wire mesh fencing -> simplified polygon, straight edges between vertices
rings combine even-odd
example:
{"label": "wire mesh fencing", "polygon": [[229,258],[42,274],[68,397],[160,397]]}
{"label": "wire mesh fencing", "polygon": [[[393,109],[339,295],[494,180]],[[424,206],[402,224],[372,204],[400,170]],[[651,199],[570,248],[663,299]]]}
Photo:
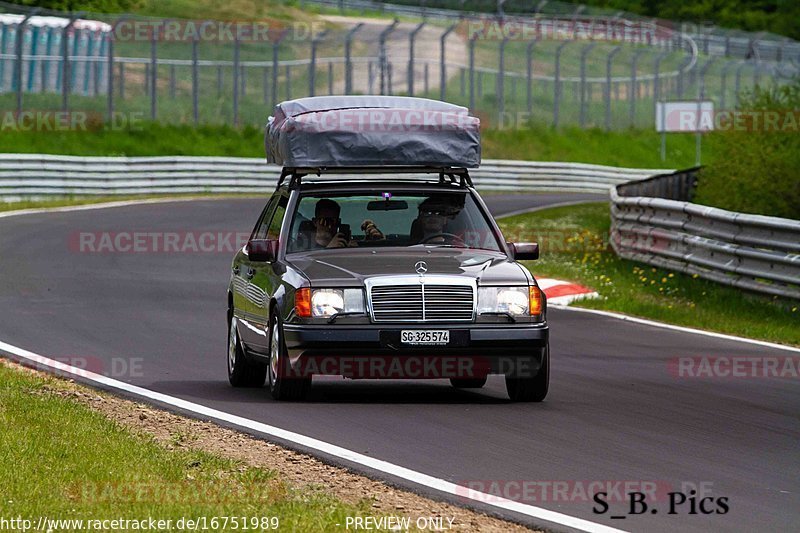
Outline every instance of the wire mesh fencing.
{"label": "wire mesh fencing", "polygon": [[756,87],[789,83],[800,71],[800,49],[795,42],[770,40],[768,47],[752,36],[709,31],[688,32],[657,21],[588,10],[559,13],[565,7],[555,2],[549,15],[540,10],[524,17],[514,5],[501,4],[510,15],[476,11],[470,15],[431,17],[429,8],[416,18],[401,10],[403,20],[351,16],[355,0],[338,0],[310,22],[230,21],[149,18],[140,16],[50,12],[0,3],[0,75],[0,109],[12,114],[16,125],[23,128],[35,113],[84,113],[91,121],[122,126],[137,119],[179,124],[263,125],[275,104],[283,100],[314,95],[365,94],[412,95],[446,100],[464,105],[480,116],[485,127],[518,127],[530,124],[606,129],[653,128],[657,102],[684,100],[712,101],[718,110],[735,109],[744,93]]}

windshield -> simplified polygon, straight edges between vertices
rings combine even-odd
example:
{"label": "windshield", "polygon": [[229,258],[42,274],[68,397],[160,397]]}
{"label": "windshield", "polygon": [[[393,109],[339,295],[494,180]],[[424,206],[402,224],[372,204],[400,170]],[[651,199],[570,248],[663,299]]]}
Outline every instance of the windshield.
{"label": "windshield", "polygon": [[359,247],[369,248],[391,246],[433,246],[482,249],[500,251],[498,242],[487,220],[471,195],[464,191],[453,191],[429,193],[414,193],[387,190],[377,194],[307,195],[300,198],[293,220],[287,249],[288,253],[328,248]]}

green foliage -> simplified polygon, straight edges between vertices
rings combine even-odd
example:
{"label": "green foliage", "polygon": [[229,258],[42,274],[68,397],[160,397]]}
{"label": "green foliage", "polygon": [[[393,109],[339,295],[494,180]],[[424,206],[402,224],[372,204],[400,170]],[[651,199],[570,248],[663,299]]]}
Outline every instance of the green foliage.
{"label": "green foliage", "polygon": [[[210,156],[263,157],[263,130],[248,126],[237,130],[229,126],[209,125],[196,128],[188,125],[168,125],[146,122],[133,129],[107,130],[102,128],[86,131],[3,131],[2,151],[12,153],[43,153],[91,156],[203,155]],[[654,131],[634,130],[607,132],[596,129],[585,130],[575,127],[556,130],[546,126],[533,126],[520,128],[482,130],[483,158],[580,162],[646,168],[685,168],[694,165],[694,137],[689,134],[674,134],[668,141],[667,161],[661,162],[659,154],[659,137]],[[713,147],[706,149],[706,156],[712,152]]]}
{"label": "green foliage", "polygon": [[84,11],[88,13],[110,13],[115,14],[130,13],[141,15],[174,18],[236,20],[256,20],[283,19],[302,20],[310,18],[308,14],[289,6],[287,0],[228,0],[224,1],[214,0],[17,0],[13,3],[60,11]]}
{"label": "green foliage", "polygon": [[[524,160],[578,162],[626,167],[645,168],[687,168],[695,165],[695,137],[690,134],[671,134],[668,139],[666,161],[661,161],[659,153],[660,137],[654,130],[633,129],[606,132],[600,129],[582,129],[578,127],[567,127],[556,130],[548,126],[534,126],[524,128],[490,129],[482,131],[482,153],[484,158],[515,159]],[[713,157],[713,146],[708,146],[704,158]]]}
{"label": "green foliage", "polygon": [[[562,0],[545,6],[542,12],[547,14],[558,13],[569,16],[580,5],[589,6],[588,13],[594,8],[602,8],[610,14],[620,10],[638,15],[676,21],[687,21],[699,24],[710,23],[721,27],[745,30],[755,32],[766,31],[800,39],[800,3],[796,0],[585,0],[574,0],[569,2]],[[432,8],[464,9],[468,11],[497,12],[497,0],[391,0],[391,3],[418,5],[424,4]],[[524,14],[532,13],[539,2],[524,0],[508,0],[504,7],[505,13]]]}
{"label": "green foliage", "polygon": [[512,241],[534,241],[540,244],[540,259],[523,263],[536,276],[574,281],[598,291],[600,298],[579,301],[576,306],[614,311],[669,323],[800,346],[800,329],[797,325],[800,314],[800,306],[797,301],[761,295],[726,286],[694,276],[666,270],[618,258],[609,244],[610,216],[608,203],[594,203],[575,206],[552,208],[532,213],[503,218],[498,221],[505,238]]}
{"label": "green foliage", "polygon": [[622,10],[646,16],[700,23],[710,22],[719,26],[757,32],[766,31],[788,36],[796,39],[800,38],[800,3],[795,0],[697,0],[690,2],[682,0],[585,0],[585,4]]}
{"label": "green foliage", "polygon": [[[0,364],[0,483],[0,517],[46,516],[58,519],[104,520],[115,518],[141,520],[149,516],[172,521],[173,527],[183,517],[207,517],[210,531],[265,530],[260,527],[241,528],[241,524],[253,517],[279,517],[281,531],[339,531],[347,516],[375,514],[366,499],[354,504],[347,504],[335,498],[321,486],[296,487],[283,480],[278,472],[255,467],[191,448],[194,435],[172,431],[172,444],[160,442],[145,434],[136,434],[75,400],[86,393],[51,377],[30,374]],[[210,517],[243,517],[238,527],[214,525]],[[74,530],[66,525],[61,531]]]}
{"label": "green foliage", "polygon": [[20,0],[14,3],[25,5],[32,6],[61,11],[82,11],[98,13],[121,13],[135,10],[140,2],[137,0]]}
{"label": "green foliage", "polygon": [[[797,120],[800,109],[800,79],[793,84],[776,88],[758,88],[743,98],[739,111],[756,111],[775,112],[780,119],[779,123],[787,126],[784,131],[755,126],[747,131],[736,129],[711,133],[716,152],[714,163],[704,168],[700,176],[695,202],[730,210],[796,219],[800,219],[800,134],[797,122],[783,121],[785,117],[792,116]],[[765,114],[759,114],[762,125]]]}
{"label": "green foliage", "polygon": [[2,151],[12,153],[37,153],[90,156],[209,155],[239,157],[263,157],[263,131],[255,127],[234,128],[227,126],[201,126],[196,128],[188,125],[164,125],[157,123],[145,123],[130,129],[108,130],[101,128],[84,131],[51,131],[47,132],[25,131],[8,131],[2,133],[3,144]]}

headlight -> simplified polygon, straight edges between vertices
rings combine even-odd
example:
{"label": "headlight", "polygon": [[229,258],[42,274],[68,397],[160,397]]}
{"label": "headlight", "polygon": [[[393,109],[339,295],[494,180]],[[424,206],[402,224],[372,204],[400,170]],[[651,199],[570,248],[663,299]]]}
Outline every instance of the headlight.
{"label": "headlight", "polygon": [[317,318],[325,318],[330,317],[338,313],[365,313],[363,289],[311,289],[311,316]]}
{"label": "headlight", "polygon": [[478,314],[493,313],[507,313],[513,316],[527,315],[529,311],[529,295],[528,287],[480,287],[478,293]]}
{"label": "headlight", "polygon": [[537,286],[524,287],[480,287],[478,291],[478,314],[490,314],[507,313],[512,316],[523,316],[527,315],[543,320],[543,304],[541,290]]}

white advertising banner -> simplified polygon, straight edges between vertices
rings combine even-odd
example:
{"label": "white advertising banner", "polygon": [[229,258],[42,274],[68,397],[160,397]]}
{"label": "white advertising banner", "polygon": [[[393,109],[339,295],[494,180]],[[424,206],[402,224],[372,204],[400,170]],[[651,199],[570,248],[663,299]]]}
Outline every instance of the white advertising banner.
{"label": "white advertising banner", "polygon": [[656,132],[697,132],[714,131],[714,105],[712,101],[674,101],[670,102],[656,102]]}

